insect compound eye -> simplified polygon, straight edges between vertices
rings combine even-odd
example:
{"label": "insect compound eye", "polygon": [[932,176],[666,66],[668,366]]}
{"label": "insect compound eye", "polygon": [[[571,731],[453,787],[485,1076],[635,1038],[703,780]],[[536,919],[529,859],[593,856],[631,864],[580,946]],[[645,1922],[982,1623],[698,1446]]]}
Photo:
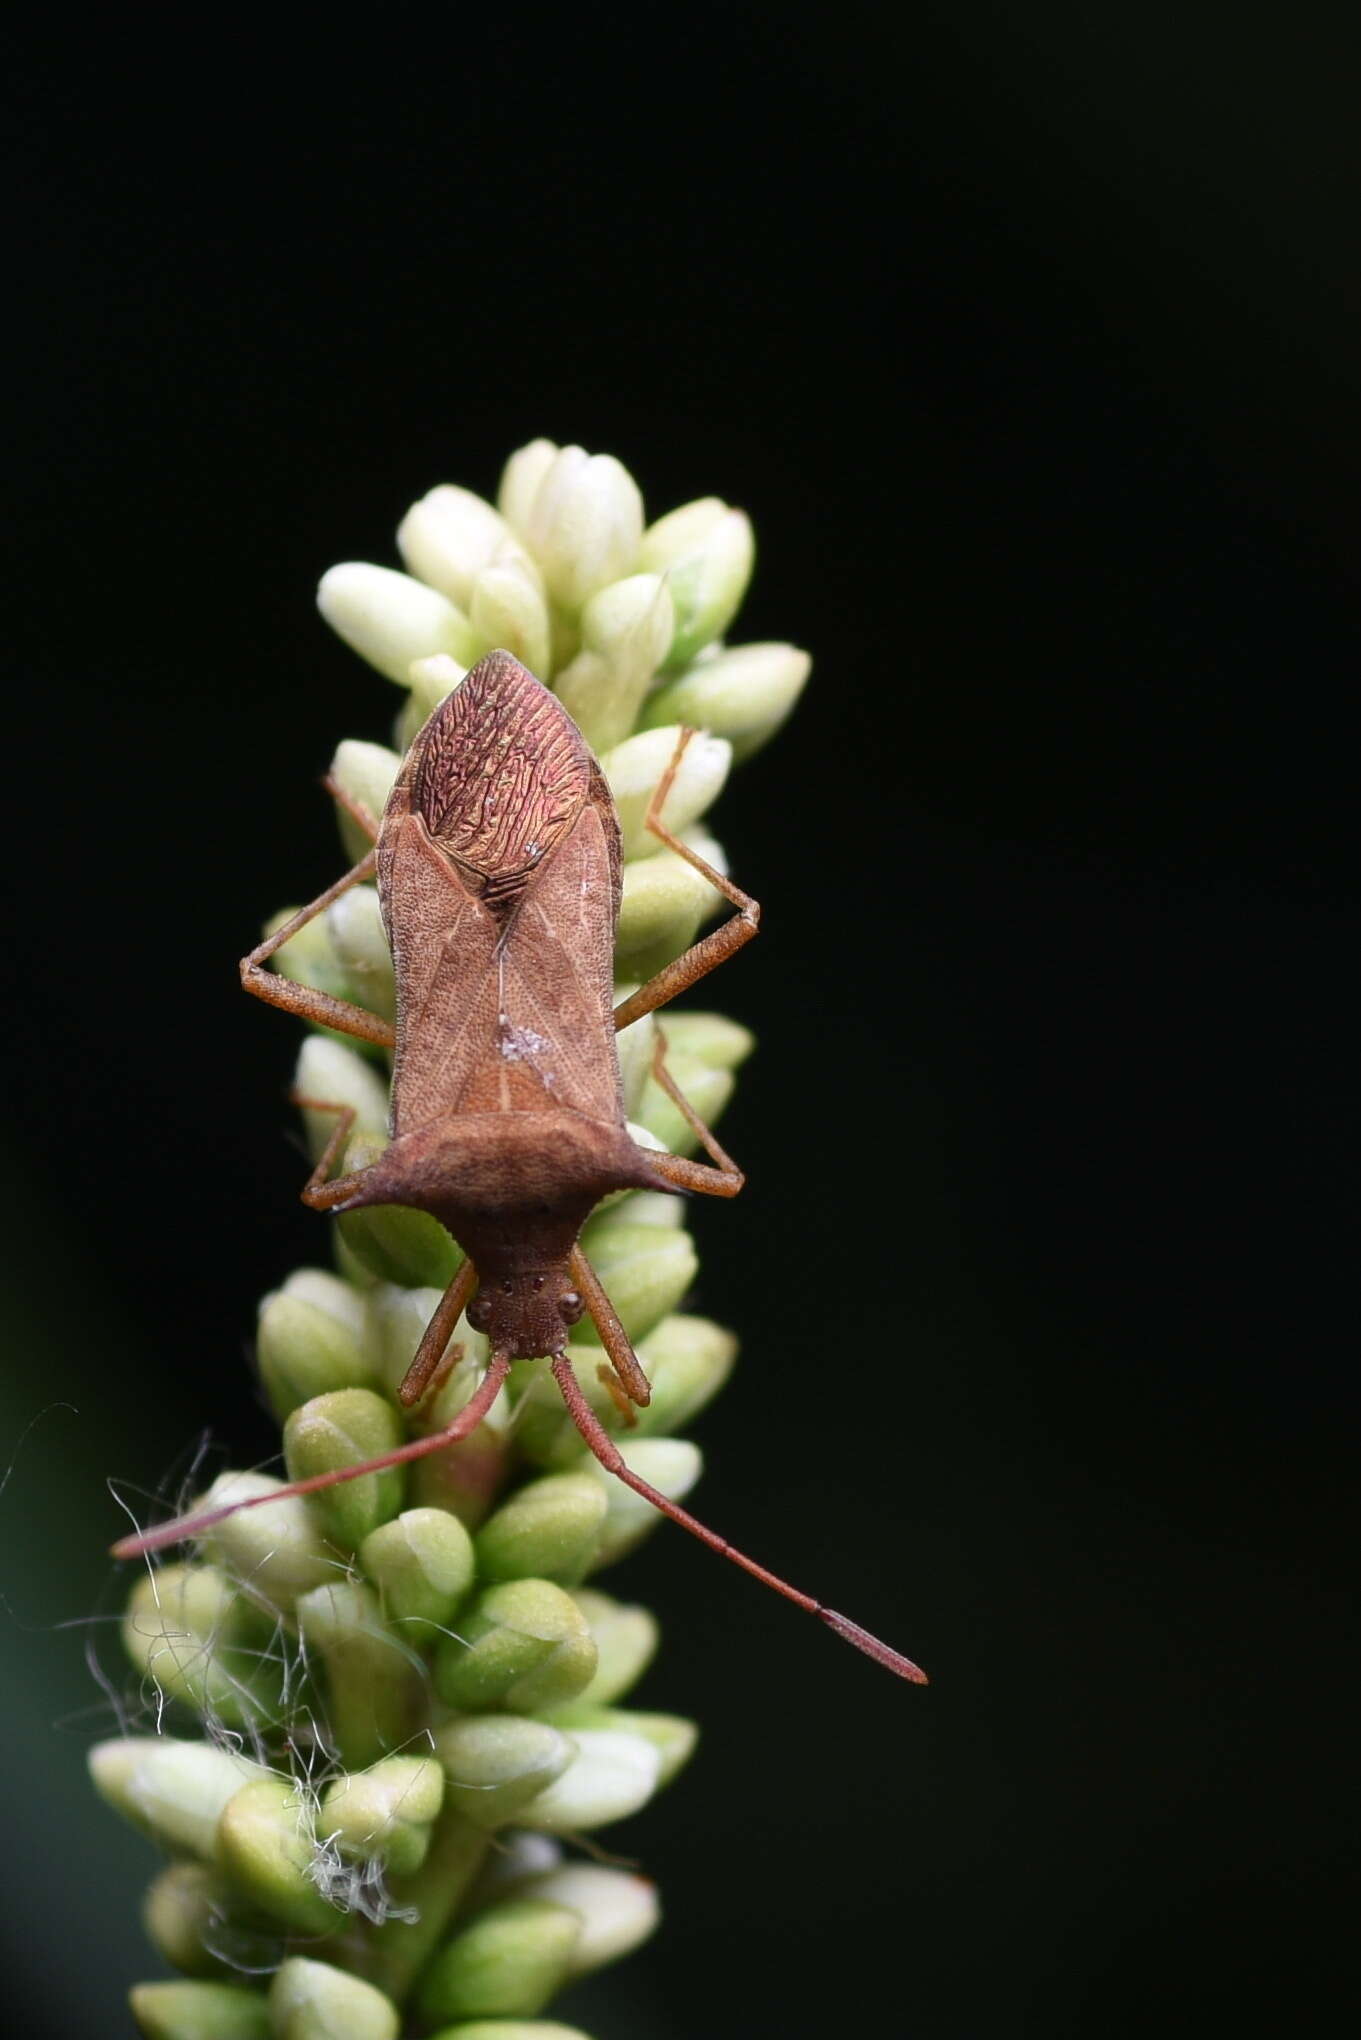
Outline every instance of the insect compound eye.
{"label": "insect compound eye", "polygon": [[469,1323],[477,1332],[484,1332],[489,1329],[491,1314],[490,1301],[482,1292],[478,1292],[470,1301],[465,1312]]}
{"label": "insect compound eye", "polygon": [[559,1311],[565,1323],[574,1325],[581,1318],[584,1307],[583,1300],[579,1293],[571,1289],[559,1297]]}

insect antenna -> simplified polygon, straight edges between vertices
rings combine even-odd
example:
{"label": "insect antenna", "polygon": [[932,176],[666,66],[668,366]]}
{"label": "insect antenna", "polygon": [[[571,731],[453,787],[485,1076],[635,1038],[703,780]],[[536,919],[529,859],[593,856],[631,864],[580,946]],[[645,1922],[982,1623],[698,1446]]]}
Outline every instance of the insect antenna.
{"label": "insect antenna", "polygon": [[553,1360],[552,1367],[573,1422],[600,1464],[692,1535],[797,1606],[815,1615],[837,1634],[901,1678],[917,1684],[928,1684],[927,1675],[912,1661],[845,1617],[815,1600],[746,1555],[631,1470],[584,1395],[565,1354]]}
{"label": "insect antenna", "polygon": [[176,1517],[152,1529],[124,1537],[110,1548],[117,1559],[133,1558],[197,1536],[242,1509],[314,1492],[422,1457],[455,1444],[475,1430],[489,1410],[505,1380],[510,1366],[510,1353],[498,1350],[492,1356],[482,1380],[467,1404],[445,1429],[416,1439],[370,1459],[289,1483],[277,1490]]}

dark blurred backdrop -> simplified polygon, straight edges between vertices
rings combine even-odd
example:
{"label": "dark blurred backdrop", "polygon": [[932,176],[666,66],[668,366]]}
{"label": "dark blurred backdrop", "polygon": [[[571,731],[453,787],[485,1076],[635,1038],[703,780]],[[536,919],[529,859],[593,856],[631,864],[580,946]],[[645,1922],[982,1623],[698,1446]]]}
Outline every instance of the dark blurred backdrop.
{"label": "dark blurred backdrop", "polygon": [[384,736],[395,695],[322,630],[311,587],[338,558],[389,562],[405,504],[440,478],[492,491],[505,452],[538,433],[620,455],[656,511],[716,491],[753,513],[762,557],[738,635],[807,643],[816,677],[795,724],[737,781],[716,822],[768,931],[711,989],[762,1038],[723,1133],[751,1171],[739,1205],[700,1210],[701,1306],[741,1327],[744,1366],[703,1424],[706,1517],[922,1658],[936,1683],[910,1692],[669,1532],[617,1574],[667,1625],[647,1696],[704,1722],[703,1751],[683,1784],[615,1837],[662,1880],[669,1920],[655,1945],[563,2008],[606,2040],[861,2032],[918,2039],[1309,2029],[1354,1968],[1335,1930],[1352,1750],[1345,1586],[1351,1295],[1340,1269],[1353,1140],[1341,999],[1357,915],[1347,876],[1350,702],[1360,633],[1354,79],[1304,27],[1170,8],[1060,5],[828,11],[815,25],[694,5],[626,23],[609,11],[315,23],[309,47],[254,26],[68,28],[12,58],[11,584],[11,1107],[5,1153],[11,1351],[3,1391],[7,1992],[31,2035],[121,2032],[125,1984],[155,1970],[135,1918],[146,1853],[85,1792],[82,1746],[109,1722],[82,1658],[88,1616],[119,1604],[102,1549],[123,1524],[104,1479],[155,1488],[206,1430],[239,1464],[272,1449],[246,1363],[256,1297],[326,1249],[287,1136],[291,1025],[240,999],[234,962],[266,912],[316,891],[340,866],[318,777],[339,735]]}

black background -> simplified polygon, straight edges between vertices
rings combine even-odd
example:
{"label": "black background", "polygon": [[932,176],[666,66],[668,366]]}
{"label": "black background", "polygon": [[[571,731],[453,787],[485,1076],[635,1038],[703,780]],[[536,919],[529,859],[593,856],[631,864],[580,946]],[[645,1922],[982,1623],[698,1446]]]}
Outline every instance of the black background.
{"label": "black background", "polygon": [[705,1725],[694,1770],[616,1839],[662,1880],[668,1926],[652,1948],[563,2007],[604,2040],[752,2034],[1071,2035],[1311,2025],[1349,1965],[1334,1928],[1351,1758],[1344,1513],[1351,1313],[1341,1270],[1348,1123],[1342,987],[1356,928],[1343,811],[1360,620],[1354,150],[1346,69],[1301,30],[1253,43],[1241,15],[1054,7],[874,14],[840,6],[814,26],[688,8],[630,24],[605,13],[326,25],[296,49],[255,28],[196,43],[71,34],[12,67],[18,145],[10,524],[21,545],[9,764],[15,1035],[8,1165],[15,1350],[5,1405],[14,1427],[63,1398],[19,1451],[4,1506],[15,1771],[50,1796],[15,1820],[7,1977],[35,2032],[121,2031],[116,1995],[139,1972],[132,1846],[82,1794],[79,1633],[47,1629],[97,1605],[113,1477],[152,1489],[204,1429],[241,1463],[272,1449],[244,1359],[256,1296],[325,1251],[286,1132],[290,1024],[239,999],[234,961],[267,911],[316,891],[339,867],[318,775],[339,735],[384,736],[396,695],[322,630],[310,589],[337,558],[395,559],[391,532],[408,501],[440,478],[492,492],[506,451],[540,433],[620,455],[657,511],[713,491],[751,510],[762,558],[737,636],[807,643],[816,675],[794,725],[735,781],[716,819],[735,871],[766,903],[766,932],[711,992],[762,1037],[724,1131],[751,1174],[739,1205],[700,1211],[701,1306],[741,1327],[744,1366],[704,1423],[707,1518],[923,1659],[934,1686],[911,1692],[669,1533],[616,1577],[663,1613],[667,1644],[644,1694]]}

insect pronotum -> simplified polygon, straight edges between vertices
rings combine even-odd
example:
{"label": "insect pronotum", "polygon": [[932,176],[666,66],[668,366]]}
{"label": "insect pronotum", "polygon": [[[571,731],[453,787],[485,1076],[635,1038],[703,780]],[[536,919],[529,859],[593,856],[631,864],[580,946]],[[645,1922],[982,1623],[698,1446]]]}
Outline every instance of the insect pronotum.
{"label": "insect pronotum", "polygon": [[[337,1113],[335,1129],[301,1195],[311,1208],[336,1212],[376,1204],[413,1206],[440,1220],[467,1255],[433,1314],[398,1394],[411,1407],[430,1389],[460,1315],[488,1337],[491,1357],[480,1385],[451,1425],[372,1459],[294,1483],[273,1494],[179,1517],[116,1543],[115,1556],[132,1557],[197,1535],[240,1508],[287,1493],[304,1494],[448,1447],[473,1431],[490,1408],[515,1358],[547,1357],[580,1435],[601,1464],[669,1517],[901,1677],[924,1684],[924,1674],[907,1658],[740,1552],[631,1470],[579,1387],[566,1354],[568,1328],[589,1311],[613,1371],[608,1385],[619,1404],[647,1405],[651,1390],[619,1320],[577,1241],[587,1216],[605,1194],[633,1187],[735,1196],[745,1178],[668,1077],[659,1042],[653,1070],[708,1152],[710,1164],[637,1147],[626,1128],[615,1034],[705,976],[757,933],[758,905],[664,826],[662,808],[690,732],[684,732],[647,812],[647,828],[715,885],[737,911],[615,1008],[612,963],[620,896],[620,836],[612,799],[602,772],[565,709],[511,654],[494,650],[477,663],[416,736],[378,823],[331,787],[375,838],[373,850],[241,961],[244,988],[275,1006],[394,1051],[390,1145],[368,1168],[329,1180],[352,1125],[353,1109],[310,1098],[298,1102]],[[397,980],[396,1023],[265,969],[270,956],[335,898],[375,872]]]}

